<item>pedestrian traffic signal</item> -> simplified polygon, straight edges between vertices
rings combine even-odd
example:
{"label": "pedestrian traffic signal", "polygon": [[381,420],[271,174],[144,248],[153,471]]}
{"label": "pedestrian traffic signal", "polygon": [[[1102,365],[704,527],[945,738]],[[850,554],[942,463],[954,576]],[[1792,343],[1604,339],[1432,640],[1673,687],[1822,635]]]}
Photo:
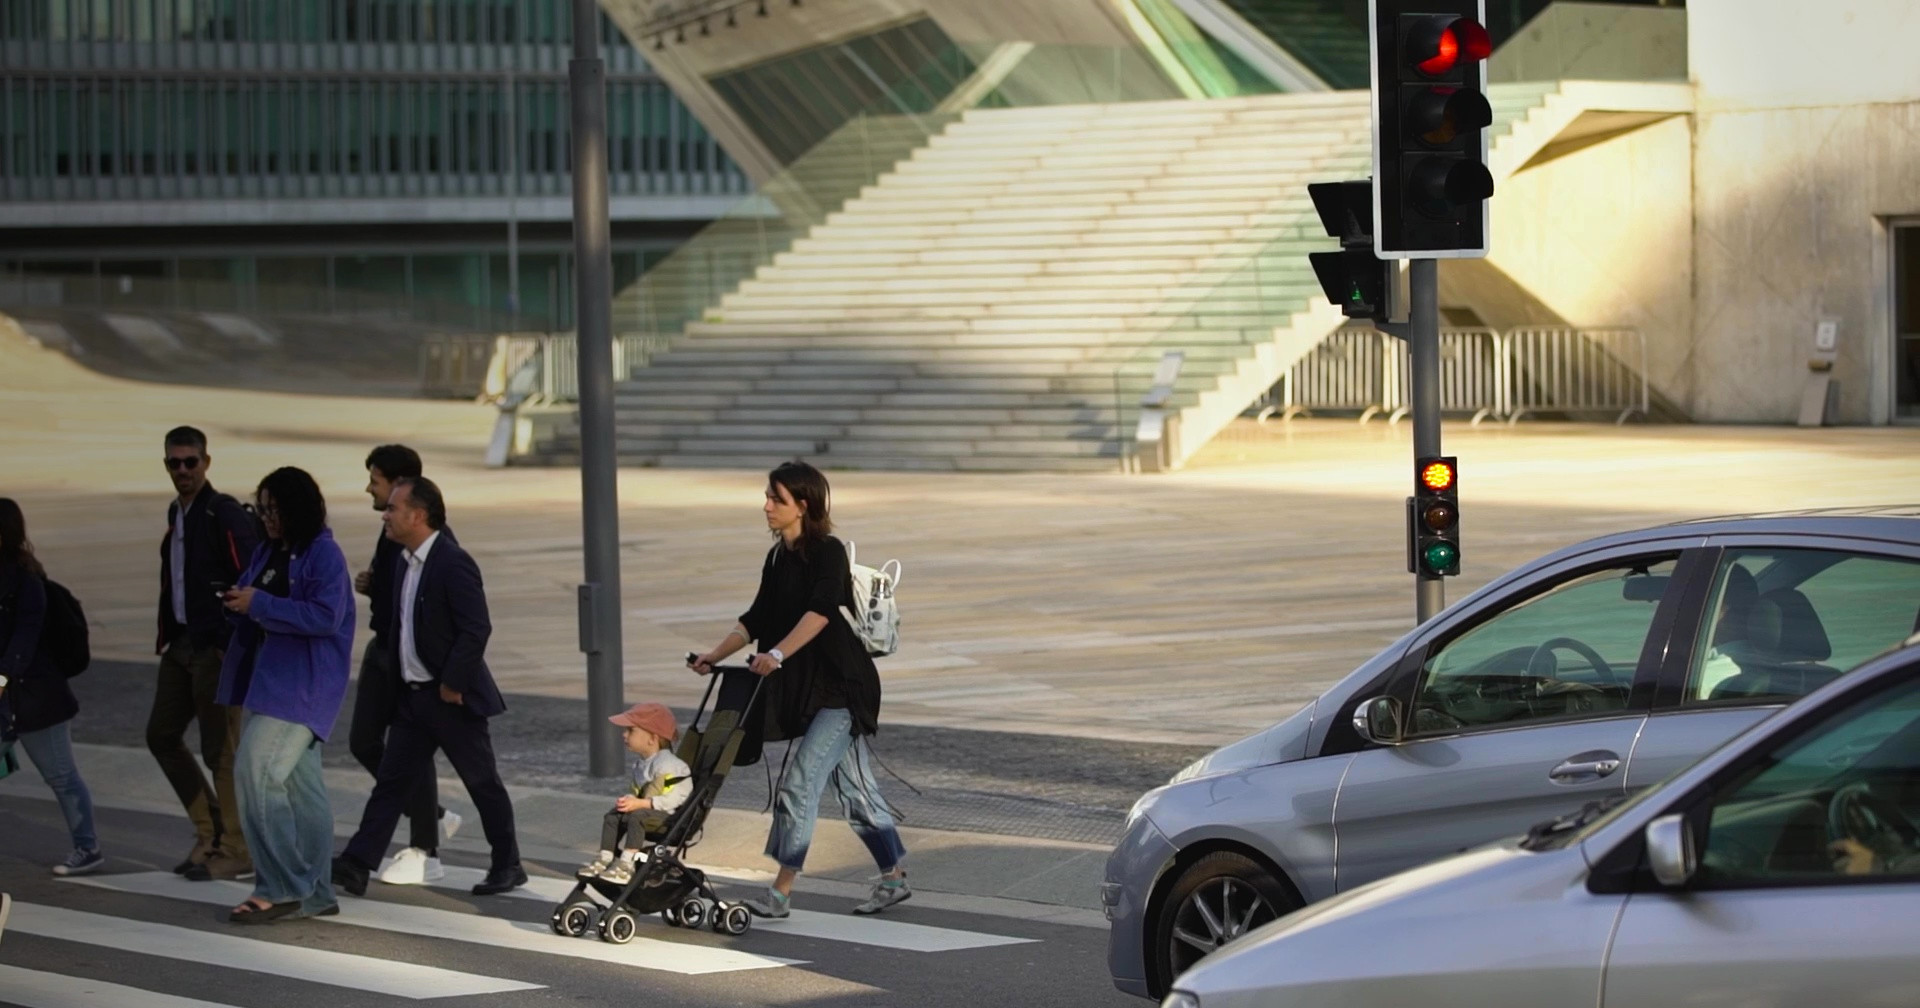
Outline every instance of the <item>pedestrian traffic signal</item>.
{"label": "pedestrian traffic signal", "polygon": [[1376,255],[1382,259],[1483,257],[1487,252],[1487,202],[1495,187],[1486,163],[1487,132],[1493,118],[1486,94],[1486,64],[1492,46],[1484,24],[1483,0],[1371,0],[1373,128],[1373,215]]}
{"label": "pedestrian traffic signal", "polygon": [[1456,458],[1452,457],[1428,457],[1416,460],[1414,496],[1410,500],[1410,541],[1413,546],[1413,568],[1416,573],[1432,577],[1458,575],[1460,556]]}
{"label": "pedestrian traffic signal", "polygon": [[1308,185],[1309,194],[1328,234],[1340,240],[1341,251],[1310,253],[1309,260],[1328,300],[1340,308],[1347,317],[1387,321],[1391,265],[1373,255],[1372,187],[1368,179]]}

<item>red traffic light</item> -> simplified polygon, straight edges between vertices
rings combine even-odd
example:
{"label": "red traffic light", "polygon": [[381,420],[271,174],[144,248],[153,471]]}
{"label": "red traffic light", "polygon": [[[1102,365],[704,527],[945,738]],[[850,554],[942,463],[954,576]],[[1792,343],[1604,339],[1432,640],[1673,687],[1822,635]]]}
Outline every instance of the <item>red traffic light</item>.
{"label": "red traffic light", "polygon": [[1429,77],[1441,77],[1453,71],[1462,61],[1475,62],[1487,59],[1491,55],[1492,45],[1486,29],[1474,20],[1446,15],[1433,15],[1423,19],[1408,35],[1406,56],[1415,68]]}
{"label": "red traffic light", "polygon": [[1450,459],[1440,459],[1426,462],[1420,469],[1419,480],[1421,487],[1430,492],[1443,492],[1451,488],[1454,484],[1456,476],[1454,464]]}

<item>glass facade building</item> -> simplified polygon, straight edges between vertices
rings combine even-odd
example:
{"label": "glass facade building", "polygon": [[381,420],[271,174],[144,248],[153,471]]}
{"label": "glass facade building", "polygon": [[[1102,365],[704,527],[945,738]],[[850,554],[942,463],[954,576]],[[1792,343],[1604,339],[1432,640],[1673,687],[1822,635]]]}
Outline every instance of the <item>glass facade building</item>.
{"label": "glass facade building", "polygon": [[[529,326],[569,325],[571,181],[567,71],[572,33],[566,0],[8,0],[0,5],[0,274],[67,277],[61,297],[75,301],[134,296],[172,305],[243,308],[339,302],[342,296],[419,303],[419,311],[518,316]],[[609,172],[617,270],[625,280],[751,191],[750,182],[619,31],[603,23],[609,123]]]}

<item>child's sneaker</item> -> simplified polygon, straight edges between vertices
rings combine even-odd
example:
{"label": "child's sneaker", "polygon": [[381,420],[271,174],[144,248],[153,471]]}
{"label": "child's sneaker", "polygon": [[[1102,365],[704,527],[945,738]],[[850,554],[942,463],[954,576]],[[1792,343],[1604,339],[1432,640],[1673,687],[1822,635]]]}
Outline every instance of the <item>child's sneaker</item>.
{"label": "child's sneaker", "polygon": [[790,896],[770,887],[763,898],[746,900],[742,903],[753,915],[764,918],[787,918],[790,914]]}
{"label": "child's sneaker", "polygon": [[88,851],[75,848],[63,862],[52,867],[52,873],[57,876],[74,876],[92,873],[104,865],[106,859],[99,849]]}
{"label": "child's sneaker", "polygon": [[868,899],[854,908],[853,913],[866,915],[875,914],[891,906],[909,899],[912,894],[904,875],[897,879],[890,879],[883,877],[876,883]]}
{"label": "child's sneaker", "polygon": [[611,851],[601,851],[595,859],[582,866],[576,873],[579,877],[595,877],[606,871],[613,864],[614,857]]}
{"label": "child's sneaker", "polygon": [[602,880],[614,885],[625,885],[632,880],[633,872],[633,862],[625,858],[615,859],[612,864],[601,872],[599,876]]}

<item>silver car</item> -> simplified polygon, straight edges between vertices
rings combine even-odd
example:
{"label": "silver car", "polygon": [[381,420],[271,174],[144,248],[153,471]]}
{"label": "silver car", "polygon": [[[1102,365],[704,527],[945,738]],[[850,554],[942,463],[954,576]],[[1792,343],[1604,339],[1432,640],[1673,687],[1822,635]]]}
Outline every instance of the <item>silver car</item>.
{"label": "silver car", "polygon": [[1109,965],[1116,987],[1157,998],[1178,975],[1220,946],[1288,912],[1442,856],[1520,832],[1591,801],[1624,795],[1672,774],[1761,719],[1912,633],[1920,612],[1920,505],[1702,520],[1613,535],[1561,550],[1501,576],[1384,650],[1291,718],[1202,758],[1138,801],[1108,865],[1101,895],[1110,921]]}
{"label": "silver car", "polygon": [[1687,1004],[1740,1006],[1911,1005],[1920,1002],[1920,962],[1911,939],[1920,922],[1920,633],[1904,648],[1809,696],[1662,785],[1608,811],[1598,806],[1515,841],[1482,848],[1351,891],[1286,918],[1180,976],[1162,1008],[1367,1006],[1605,1008]]}

